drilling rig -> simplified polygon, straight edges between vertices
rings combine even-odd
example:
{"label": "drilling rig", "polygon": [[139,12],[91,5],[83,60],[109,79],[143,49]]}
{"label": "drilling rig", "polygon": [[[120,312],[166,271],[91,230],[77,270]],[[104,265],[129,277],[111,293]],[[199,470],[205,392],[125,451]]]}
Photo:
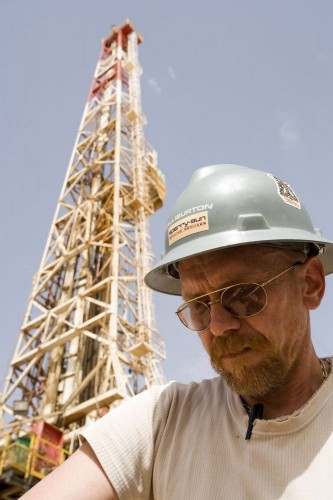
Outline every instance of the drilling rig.
{"label": "drilling rig", "polygon": [[150,268],[152,257],[147,218],[162,206],[166,194],[164,177],[157,165],[157,154],[144,138],[143,130],[146,120],[141,107],[140,77],[142,72],[138,59],[138,45],[143,41],[129,20],[122,25],[113,27],[110,36],[104,40],[89,94],[39,270],[34,277],[32,292],[0,400],[0,498],[15,499],[66,459],[78,446],[78,431],[126,399],[155,384],[166,382],[159,362],[165,358],[165,345],[156,328],[151,292],[143,283],[143,277]]}

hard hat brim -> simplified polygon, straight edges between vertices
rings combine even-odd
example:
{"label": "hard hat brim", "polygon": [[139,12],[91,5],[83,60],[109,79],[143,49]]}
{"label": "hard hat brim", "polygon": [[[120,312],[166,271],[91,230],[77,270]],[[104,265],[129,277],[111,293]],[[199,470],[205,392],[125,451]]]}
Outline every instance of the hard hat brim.
{"label": "hard hat brim", "polygon": [[156,291],[173,295],[181,295],[180,280],[170,277],[166,271],[166,266],[191,257],[221,249],[240,246],[279,242],[301,242],[316,243],[320,245],[325,245],[325,253],[318,256],[323,265],[326,275],[333,273],[333,242],[325,240],[320,237],[315,238],[313,233],[300,230],[282,228],[280,231],[278,227],[272,231],[271,227],[269,230],[244,231],[230,231],[218,234],[203,236],[197,240],[193,241],[183,242],[181,248],[175,248],[169,251],[166,257],[162,258],[158,265],[147,274],[144,280],[146,285]]}

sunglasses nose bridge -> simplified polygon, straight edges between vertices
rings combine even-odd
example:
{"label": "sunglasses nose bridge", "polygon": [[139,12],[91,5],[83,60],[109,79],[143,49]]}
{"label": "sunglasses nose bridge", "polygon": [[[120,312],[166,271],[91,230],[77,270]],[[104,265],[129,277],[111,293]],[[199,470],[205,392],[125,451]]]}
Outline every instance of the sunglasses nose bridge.
{"label": "sunglasses nose bridge", "polygon": [[212,301],[207,302],[207,305],[210,306],[214,304],[218,303],[222,304],[221,297],[220,298]]}

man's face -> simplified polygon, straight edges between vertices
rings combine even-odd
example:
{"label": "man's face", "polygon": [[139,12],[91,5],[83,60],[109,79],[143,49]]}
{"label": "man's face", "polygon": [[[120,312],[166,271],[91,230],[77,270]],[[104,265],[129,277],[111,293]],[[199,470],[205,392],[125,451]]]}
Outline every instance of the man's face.
{"label": "man's face", "polygon": [[[231,387],[240,394],[256,398],[262,398],[284,385],[310,345],[310,331],[308,310],[304,305],[300,279],[297,274],[301,266],[297,266],[266,286],[267,302],[265,309],[256,316],[245,318],[237,318],[223,308],[220,301],[211,305],[211,325],[199,334],[204,347],[210,356],[213,368],[219,373],[223,375]],[[261,284],[301,259],[298,253],[257,246],[249,246],[213,252],[188,259],[179,263],[180,276],[184,301],[205,294],[210,294],[203,300],[212,301],[220,298],[221,293],[213,294],[214,290],[234,284],[252,282]]]}

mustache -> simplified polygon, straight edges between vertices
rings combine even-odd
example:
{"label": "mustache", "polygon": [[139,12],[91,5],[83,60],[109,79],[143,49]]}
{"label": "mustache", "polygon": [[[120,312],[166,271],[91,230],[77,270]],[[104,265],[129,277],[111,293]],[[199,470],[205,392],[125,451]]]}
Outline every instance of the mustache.
{"label": "mustache", "polygon": [[211,349],[211,358],[214,360],[226,355],[239,352],[245,349],[245,348],[249,348],[263,352],[269,352],[272,348],[270,342],[263,336],[259,334],[243,335],[239,335],[239,333],[231,333],[224,337],[215,337],[212,344]]}

